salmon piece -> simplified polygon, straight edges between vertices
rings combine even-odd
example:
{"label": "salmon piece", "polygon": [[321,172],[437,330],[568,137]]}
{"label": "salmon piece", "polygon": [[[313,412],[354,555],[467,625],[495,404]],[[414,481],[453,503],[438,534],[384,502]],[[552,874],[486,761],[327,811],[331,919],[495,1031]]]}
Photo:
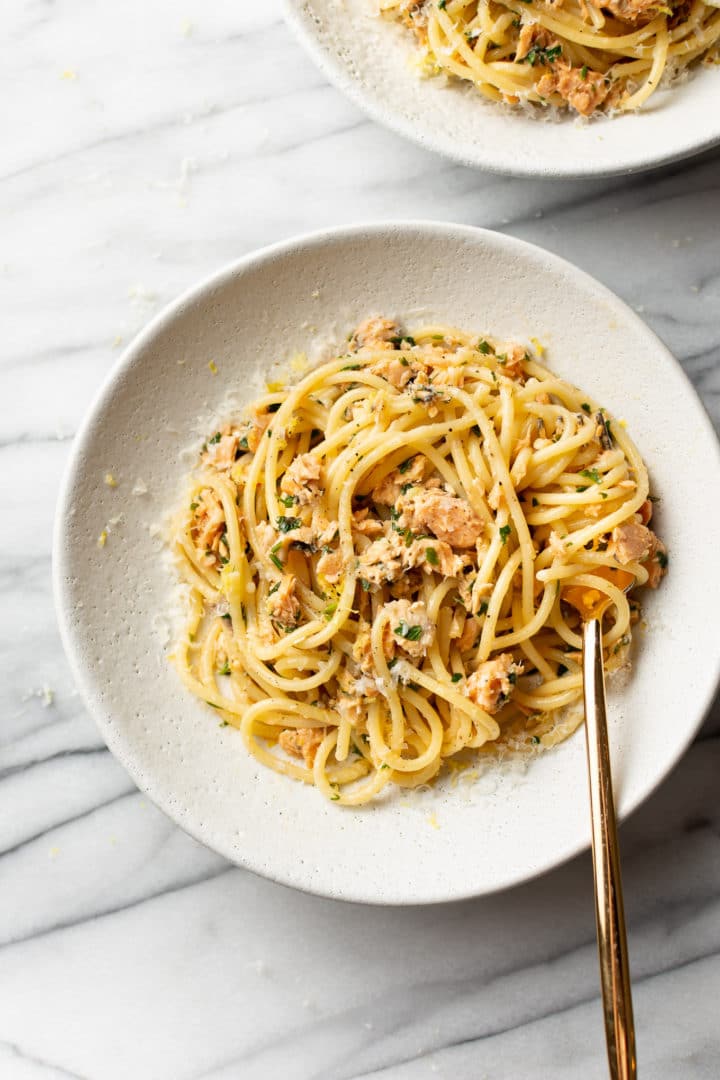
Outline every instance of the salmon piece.
{"label": "salmon piece", "polygon": [[534,84],[539,96],[546,97],[557,94],[582,116],[589,116],[603,105],[607,101],[612,88],[610,83],[602,73],[584,68],[574,68],[564,63],[558,63],[551,72],[546,73]]}
{"label": "salmon piece", "polygon": [[283,495],[292,495],[302,507],[314,501],[322,494],[324,490],[320,481],[322,474],[322,466],[314,453],[307,453],[295,458],[286,469],[280,482],[280,489]]}
{"label": "salmon piece", "polygon": [[426,573],[438,572],[444,577],[455,577],[461,574],[467,559],[454,553],[450,545],[443,541],[425,537],[407,544],[405,538],[397,532],[392,532],[372,542],[358,558],[358,575],[371,584],[378,585],[397,581],[404,578],[408,570],[419,567]]}
{"label": "salmon piece", "polygon": [[317,566],[317,573],[326,579],[329,583],[334,584],[341,578],[344,568],[344,564],[342,552],[338,549],[323,554],[318,561]]}
{"label": "salmon piece", "polygon": [[301,610],[299,601],[295,594],[296,577],[292,574],[283,574],[279,586],[268,595],[267,604],[271,618],[286,628],[294,629],[300,619]]}
{"label": "salmon piece", "polygon": [[652,518],[653,510],[652,500],[646,499],[639,509],[638,514],[640,517],[642,524],[647,526]]}
{"label": "salmon piece", "polygon": [[364,619],[358,620],[358,629],[353,646],[353,658],[360,668],[363,673],[373,676],[375,671],[372,653],[370,624]]}
{"label": "salmon piece", "polygon": [[359,555],[357,572],[359,577],[375,585],[381,585],[387,582],[395,581],[403,574],[406,564],[408,549],[402,537],[398,533],[392,532],[373,542]]}
{"label": "salmon piece", "polygon": [[416,533],[430,530],[437,538],[446,542],[454,548],[467,548],[474,547],[484,528],[483,523],[472,508],[465,500],[439,490],[423,489],[419,491],[411,491],[405,496],[401,496],[397,505],[400,515],[398,525],[402,528],[409,528]]}
{"label": "salmon piece", "polygon": [[425,467],[426,459],[420,454],[416,454],[409,462],[404,469],[398,468],[391,471],[371,492],[371,497],[376,504],[394,506],[401,493],[401,489],[406,485],[416,483],[422,480]]}
{"label": "salmon piece", "polygon": [[293,545],[297,545],[314,552],[325,546],[329,545],[336,540],[339,532],[339,527],[337,521],[329,522],[316,506],[313,510],[310,524],[300,526],[285,533],[272,532],[274,538],[271,546],[279,542],[283,544],[284,550]]}
{"label": "salmon piece", "polygon": [[398,389],[403,389],[413,377],[417,375],[420,370],[416,364],[411,364],[399,356],[388,355],[387,359],[380,360],[369,366],[368,370],[373,374],[384,379]]}
{"label": "salmon piece", "polygon": [[225,533],[226,527],[224,510],[219,496],[213,489],[204,489],[196,499],[191,526],[191,533],[197,549],[202,555],[203,561],[208,565],[213,565],[219,550],[221,536]]}
{"label": "salmon piece", "polygon": [[525,359],[527,354],[525,349],[518,345],[512,345],[503,349],[503,354],[507,357],[502,372],[512,379],[524,385],[526,380]]}
{"label": "salmon piece", "polygon": [[494,715],[510,699],[517,677],[523,670],[523,665],[516,662],[511,653],[502,653],[498,657],[484,662],[468,678],[465,685],[465,692],[470,699],[487,713]]}
{"label": "salmon piece", "polygon": [[406,599],[390,601],[382,610],[388,617],[383,630],[383,651],[388,660],[395,654],[395,650],[398,646],[413,659],[420,659],[425,656],[427,650],[433,642],[436,628],[430,623],[424,603],[420,601],[412,602]]}
{"label": "salmon piece", "polygon": [[208,442],[202,456],[203,463],[211,466],[220,471],[227,471],[231,469],[235,461],[240,436],[237,431],[233,431],[229,426],[225,426],[221,431],[216,433]]}
{"label": "salmon piece", "polygon": [[607,9],[619,20],[636,25],[642,22],[647,22],[653,19],[664,5],[656,0],[601,0],[588,0],[597,8]]}
{"label": "salmon piece", "polygon": [[453,551],[449,544],[444,541],[430,538],[423,538],[415,541],[410,545],[409,554],[413,566],[420,567],[426,573],[437,572],[443,577],[456,577],[461,574],[468,561],[467,556],[460,556]]}
{"label": "salmon piece", "polygon": [[365,718],[365,707],[361,697],[353,696],[338,695],[335,702],[335,707],[339,715],[341,720],[347,720],[352,727],[357,727]]}
{"label": "salmon piece", "polygon": [[663,577],[667,571],[668,562],[666,548],[662,541],[651,531],[651,548],[649,557],[645,564],[648,574],[647,586],[654,589],[658,587]]}
{"label": "salmon piece", "polygon": [[557,39],[539,23],[527,23],[522,28],[519,35],[515,59],[519,61],[525,60],[533,49],[546,49],[556,47],[559,43]]}
{"label": "salmon piece", "polygon": [[271,414],[265,413],[254,413],[253,418],[247,421],[239,433],[239,449],[255,453],[261,444],[262,438],[268,426]]}
{"label": "salmon piece", "polygon": [[291,728],[282,730],[279,735],[278,742],[281,748],[290,755],[303,759],[307,768],[312,768],[318,748],[326,735],[326,728]]}
{"label": "salmon piece", "polygon": [[365,507],[354,512],[352,519],[352,529],[362,535],[370,537],[376,537],[380,535],[384,532],[384,527],[382,522],[375,518],[369,518],[369,508]]}
{"label": "salmon piece", "polygon": [[351,338],[351,347],[355,349],[363,348],[389,350],[396,348],[392,339],[400,337],[400,329],[396,323],[389,319],[381,317],[370,317],[359,324]]}
{"label": "salmon piece", "polygon": [[647,558],[652,550],[654,534],[644,525],[634,522],[630,522],[614,528],[612,534],[612,552],[614,556],[621,564],[625,565],[631,562],[641,562]]}
{"label": "salmon piece", "polygon": [[356,675],[346,668],[340,668],[336,675],[338,685],[343,694],[349,697],[362,698],[376,698],[380,695],[371,662],[368,671],[362,671]]}

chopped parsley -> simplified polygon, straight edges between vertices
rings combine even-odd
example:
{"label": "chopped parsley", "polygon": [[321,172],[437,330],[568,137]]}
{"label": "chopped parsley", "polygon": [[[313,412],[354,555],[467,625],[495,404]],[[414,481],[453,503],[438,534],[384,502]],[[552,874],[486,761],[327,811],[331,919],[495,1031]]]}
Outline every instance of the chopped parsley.
{"label": "chopped parsley", "polygon": [[602,477],[596,468],[582,469],[579,475],[591,481],[596,484],[600,484],[602,481]]}
{"label": "chopped parsley", "polygon": [[457,683],[462,680],[463,676],[461,673],[454,673],[451,678],[451,682],[453,683]]}
{"label": "chopped parsley", "polygon": [[243,436],[239,441],[238,446],[241,449],[245,451],[249,451],[249,446],[247,436]]}
{"label": "chopped parsley", "polygon": [[499,528],[499,533],[502,544],[505,545],[511,532],[511,525],[505,525]]}
{"label": "chopped parsley", "polygon": [[275,402],[277,403],[272,403],[267,406],[266,411],[268,413],[274,413],[278,411],[281,406],[281,402]]}
{"label": "chopped parsley", "polygon": [[588,74],[588,67],[587,65],[583,65],[581,69],[581,78],[586,81]]}
{"label": "chopped parsley", "polygon": [[361,578],[359,580],[362,589],[366,592],[370,590],[371,586],[370,582],[367,579]]}
{"label": "chopped parsley", "polygon": [[657,562],[663,569],[667,568],[669,562],[667,554],[660,550],[656,552],[655,558]]}
{"label": "chopped parsley", "polygon": [[190,503],[190,509],[191,511],[195,511],[198,507],[199,504],[197,502],[194,502]]}
{"label": "chopped parsley", "polygon": [[287,508],[291,507],[298,502],[298,496],[288,495],[286,496],[280,496],[279,501]]}
{"label": "chopped parsley", "polygon": [[218,674],[223,675],[231,675],[231,670],[227,659],[222,667],[218,669]]}
{"label": "chopped parsley", "polygon": [[323,613],[326,619],[330,619],[337,609],[337,602],[332,602],[326,606]]}
{"label": "chopped parsley", "polygon": [[353,364],[344,366],[341,371],[354,370],[360,370],[363,366],[360,364]]}
{"label": "chopped parsley", "polygon": [[541,740],[540,739],[537,735],[532,735],[530,739],[531,743],[535,745],[539,745]]}
{"label": "chopped parsley", "polygon": [[582,410],[588,414],[591,414],[591,407],[587,402],[583,402],[581,405]]}
{"label": "chopped parsley", "polygon": [[230,613],[225,613],[221,615],[221,619],[222,618],[228,622],[231,623],[232,619],[232,617]]}
{"label": "chopped parsley", "polygon": [[272,585],[268,591],[268,596],[272,595],[276,592],[277,592],[280,587],[281,582],[277,582]]}
{"label": "chopped parsley", "polygon": [[275,553],[271,551],[269,556],[274,565],[281,571],[285,570],[282,562]]}
{"label": "chopped parsley", "polygon": [[411,464],[414,459],[415,458],[411,457],[402,462],[398,467],[398,471],[402,474],[406,473],[410,467]]}
{"label": "chopped parsley", "polygon": [[218,430],[208,441],[208,445],[218,444],[222,437],[222,433]]}
{"label": "chopped parsley", "polygon": [[517,681],[517,673],[514,671],[509,671],[507,677],[510,685],[515,685]]}
{"label": "chopped parsley", "polygon": [[411,625],[402,620],[399,625],[394,628],[394,633],[403,638],[410,641],[418,641],[422,636],[424,628],[420,625]]}
{"label": "chopped parsley", "polygon": [[529,63],[533,67],[539,64],[545,66],[550,66],[562,55],[562,46],[557,45],[552,47],[544,48],[537,46],[533,46],[523,58],[521,62]]}
{"label": "chopped parsley", "polygon": [[408,335],[404,335],[400,336],[395,336],[390,339],[391,343],[397,347],[402,347],[403,342],[407,342],[408,345],[412,347],[416,345],[416,341],[412,336]]}
{"label": "chopped parsley", "polygon": [[428,547],[425,552],[425,556],[428,562],[433,566],[438,566],[439,562],[437,553],[435,549]]}
{"label": "chopped parsley", "polygon": [[488,355],[491,351],[491,347],[487,341],[484,339],[478,342],[477,347],[478,351],[484,355]]}
{"label": "chopped parsley", "polygon": [[478,614],[483,615],[487,613],[489,606],[489,602],[486,600],[482,600],[480,604]]}
{"label": "chopped parsley", "polygon": [[300,518],[296,517],[285,516],[277,519],[276,527],[280,533],[287,533],[301,526],[302,522]]}

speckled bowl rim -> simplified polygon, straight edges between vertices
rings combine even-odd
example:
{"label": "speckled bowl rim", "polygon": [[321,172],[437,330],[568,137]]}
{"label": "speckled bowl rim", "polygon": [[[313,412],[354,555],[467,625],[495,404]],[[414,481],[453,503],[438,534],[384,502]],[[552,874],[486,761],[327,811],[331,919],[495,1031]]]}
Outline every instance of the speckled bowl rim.
{"label": "speckled bowl rim", "polygon": [[[473,888],[443,896],[388,898],[360,887],[340,894],[332,889],[302,885],[280,866],[271,872],[239,857],[220,842],[210,841],[197,823],[189,822],[177,807],[168,804],[142,772],[131,751],[126,749],[107,717],[106,710],[91,686],[88,671],[82,662],[78,633],[71,620],[66,564],[65,524],[78,469],[88,449],[88,438],[97,416],[112,399],[117,384],[151,341],[167,327],[186,306],[212,294],[219,286],[260,264],[335,241],[419,231],[470,240],[482,238],[520,256],[539,256],[559,273],[570,273],[578,283],[606,302],[610,310],[636,326],[656,352],[661,353],[683,379],[689,398],[694,402],[698,424],[715,451],[714,478],[720,481],[720,443],[706,410],[682,368],[662,342],[635,313],[608,288],[570,262],[536,245],[491,230],[431,220],[372,222],[305,233],[252,251],[202,279],[157,314],[129,345],[100,387],[75,437],[58,494],[54,525],[52,565],[54,599],[61,638],[80,696],[96,722],[110,751],[127,771],[140,790],[185,832],[234,863],[280,884],[331,899],[379,905],[402,906],[455,902],[504,890],[549,872],[589,848],[590,835],[559,848],[554,858],[548,858],[542,865],[511,874],[486,888]],[[713,702],[720,685],[720,654],[706,680],[697,711],[668,760],[631,798],[621,800],[619,818],[627,817],[656,790],[687,750]]]}
{"label": "speckled bowl rim", "polygon": [[720,145],[720,109],[717,113],[716,130],[711,130],[705,139],[683,141],[667,152],[638,152],[612,166],[595,165],[591,158],[565,166],[556,159],[544,159],[539,167],[522,167],[512,155],[509,143],[506,153],[491,144],[485,147],[482,158],[469,151],[463,143],[443,136],[442,131],[423,130],[364,91],[358,81],[352,78],[343,64],[327,50],[309,28],[309,20],[303,16],[300,5],[305,0],[281,0],[284,18],[306,51],[326,78],[372,119],[379,124],[426,149],[460,164],[487,172],[522,178],[568,179],[599,178],[647,172],[689,159]]}

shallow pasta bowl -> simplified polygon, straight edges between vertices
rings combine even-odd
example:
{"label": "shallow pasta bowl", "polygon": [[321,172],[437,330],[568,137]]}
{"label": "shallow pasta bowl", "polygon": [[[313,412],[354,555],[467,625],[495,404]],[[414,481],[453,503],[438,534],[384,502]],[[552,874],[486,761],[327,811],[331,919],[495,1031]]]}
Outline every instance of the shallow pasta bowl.
{"label": "shallow pasta bowl", "polygon": [[720,67],[695,67],[688,78],[666,90],[658,90],[642,110],[610,119],[600,118],[586,124],[574,114],[554,120],[487,102],[466,82],[419,78],[411,32],[378,16],[376,0],[283,0],[287,20],[325,75],[374,119],[402,135],[453,160],[487,170],[521,176],[570,177],[599,176],[640,171],[672,162],[706,150],[720,142],[720,110],[716,107],[720,90]]}
{"label": "shallow pasta bowl", "polygon": [[178,608],[177,593],[156,527],[177,506],[189,466],[183,451],[221,419],[231,390],[239,401],[251,401],[275,366],[320,341],[339,343],[365,315],[382,312],[412,324],[433,319],[508,339],[540,339],[548,365],[625,420],[649,467],[654,491],[659,495],[658,528],[670,551],[670,573],[644,606],[647,630],[638,634],[632,676],[622,688],[610,686],[609,712],[619,810],[625,815],[651,792],[684,751],[712,698],[719,671],[706,643],[717,638],[720,578],[701,569],[713,565],[711,540],[720,525],[720,459],[711,425],[679,366],[643,323],[611,293],[571,265],[528,244],[476,228],[422,222],[360,226],[302,237],[247,256],[189,291],[154,320],[129,348],[94,404],[75,442],[58,505],[54,557],[56,600],[63,636],[77,683],[109,746],[143,790],[184,829],[231,860],[285,884],[332,897],[378,903],[440,902],[493,891],[538,874],[584,848],[590,839],[582,734],[535,758],[526,768],[503,762],[478,770],[478,777],[452,775],[429,791],[401,792],[355,811],[336,807],[313,789],[269,771],[248,755],[237,731],[220,727],[211,709],[187,694],[167,658],[170,643],[162,637]]}

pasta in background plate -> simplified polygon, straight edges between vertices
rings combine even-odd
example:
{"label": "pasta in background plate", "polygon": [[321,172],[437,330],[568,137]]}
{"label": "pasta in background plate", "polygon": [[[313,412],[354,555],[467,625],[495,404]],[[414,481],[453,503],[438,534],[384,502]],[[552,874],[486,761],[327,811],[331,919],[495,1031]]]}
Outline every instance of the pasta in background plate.
{"label": "pasta in background plate", "polygon": [[604,625],[605,668],[624,666],[639,604],[601,577],[604,567],[621,565],[635,575],[637,586],[657,587],[668,563],[664,547],[648,526],[652,515],[646,467],[625,430],[584,393],[551,373],[527,347],[433,324],[407,333],[389,318],[370,317],[354,331],[341,355],[305,373],[294,386],[273,385],[246,413],[208,436],[172,530],[181,578],[190,586],[188,623],[174,655],[188,689],[214,708],[221,723],[239,728],[250,752],[271,769],[314,785],[331,801],[353,806],[372,800],[389,784],[413,788],[433,780],[446,762],[481,753],[549,747],[571,734],[581,720],[580,628],[576,612],[562,601],[562,588],[573,584],[607,593],[613,602]]}
{"label": "pasta in background plate", "polygon": [[426,74],[442,73],[471,82],[486,98],[514,105],[531,103],[569,108],[586,117],[598,112],[631,111],[645,104],[664,78],[681,74],[695,61],[717,62],[720,37],[720,5],[699,0],[606,0],[390,0],[381,0],[380,10],[389,17],[397,18],[414,31],[420,48],[422,68]]}

